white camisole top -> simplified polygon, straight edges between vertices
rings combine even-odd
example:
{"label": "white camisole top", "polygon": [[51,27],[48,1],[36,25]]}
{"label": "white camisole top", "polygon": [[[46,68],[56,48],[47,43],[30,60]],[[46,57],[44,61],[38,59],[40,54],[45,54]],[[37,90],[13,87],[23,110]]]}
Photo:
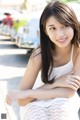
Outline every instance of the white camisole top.
{"label": "white camisole top", "polygon": [[54,67],[50,77],[50,79],[55,77],[56,78],[57,78],[63,75],[67,74],[71,72],[73,68],[73,60],[72,62],[73,52],[74,46],[72,46],[71,54],[70,61],[66,64],[58,67]]}
{"label": "white camisole top", "polygon": [[[73,55],[74,46],[72,46],[71,54],[70,61],[66,64],[58,67],[54,67],[51,74],[49,79],[51,80],[51,79],[55,77],[56,78],[57,78],[63,75],[67,74],[71,72],[73,68],[73,63],[72,59]],[[33,89],[39,87],[44,84],[41,79],[41,71],[40,71],[37,78],[35,83]]]}

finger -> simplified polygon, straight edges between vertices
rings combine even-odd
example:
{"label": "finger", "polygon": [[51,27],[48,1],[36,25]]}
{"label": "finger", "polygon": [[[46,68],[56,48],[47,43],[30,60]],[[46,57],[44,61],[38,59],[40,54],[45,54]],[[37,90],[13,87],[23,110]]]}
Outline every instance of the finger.
{"label": "finger", "polygon": [[68,86],[68,87],[76,91],[77,91],[77,88],[71,84],[69,85]]}
{"label": "finger", "polygon": [[79,87],[80,87],[80,82],[77,80],[72,81]]}
{"label": "finger", "polygon": [[76,85],[69,84],[68,87],[76,91],[77,91],[77,87],[74,86]]}
{"label": "finger", "polygon": [[70,74],[73,75],[74,75],[75,71],[73,69]]}
{"label": "finger", "polygon": [[68,81],[67,80],[67,85],[71,85],[75,87],[77,90],[79,88],[79,84],[78,80],[74,80],[76,79],[70,77]]}
{"label": "finger", "polygon": [[80,88],[80,77],[76,76],[72,76],[72,81],[75,82]]}
{"label": "finger", "polygon": [[76,87],[77,90],[79,87],[79,85],[75,82],[72,81],[71,84],[75,87]]}
{"label": "finger", "polygon": [[80,81],[80,77],[76,75],[72,75],[71,77]]}
{"label": "finger", "polygon": [[76,90],[80,87],[75,83],[76,82],[71,81],[68,83],[69,85],[70,86]]}
{"label": "finger", "polygon": [[11,101],[8,99],[6,99],[6,103],[9,105],[11,105]]}
{"label": "finger", "polygon": [[8,94],[6,98],[7,105],[8,103],[9,105],[13,102],[15,98],[14,94]]}
{"label": "finger", "polygon": [[7,102],[7,104],[11,105],[14,100],[14,98],[10,99],[8,99]]}
{"label": "finger", "polygon": [[10,102],[12,101],[7,100],[9,101],[5,102],[9,105],[13,104]]}
{"label": "finger", "polygon": [[75,77],[80,83],[80,77],[79,76],[75,76]]}

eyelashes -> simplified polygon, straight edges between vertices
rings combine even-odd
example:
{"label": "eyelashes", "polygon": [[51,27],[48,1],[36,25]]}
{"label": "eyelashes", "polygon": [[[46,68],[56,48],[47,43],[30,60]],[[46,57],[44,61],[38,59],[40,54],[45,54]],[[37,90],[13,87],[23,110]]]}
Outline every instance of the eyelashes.
{"label": "eyelashes", "polygon": [[[60,28],[62,29],[64,29],[70,26],[67,24],[64,26]],[[56,30],[58,28],[54,27],[50,27],[52,28],[49,28],[49,30]]]}
{"label": "eyelashes", "polygon": [[51,27],[50,30],[56,30],[56,28],[55,27]]}

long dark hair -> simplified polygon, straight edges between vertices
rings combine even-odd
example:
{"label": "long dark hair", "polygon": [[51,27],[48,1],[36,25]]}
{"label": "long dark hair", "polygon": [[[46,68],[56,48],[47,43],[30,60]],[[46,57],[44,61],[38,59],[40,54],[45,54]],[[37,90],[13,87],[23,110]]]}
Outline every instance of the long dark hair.
{"label": "long dark hair", "polygon": [[74,35],[72,40],[72,44],[77,45],[75,46],[79,46],[79,24],[76,16],[73,10],[67,5],[61,2],[57,1],[58,2],[53,2],[48,4],[45,8],[41,16],[40,21],[40,45],[41,49],[42,65],[42,74],[41,72],[42,81],[45,83],[50,83],[54,82],[54,78],[51,80],[49,80],[50,75],[52,71],[52,68],[54,64],[53,61],[53,57],[55,46],[55,44],[51,41],[47,35],[46,36],[45,29],[46,23],[49,17],[54,16],[57,20],[60,23],[66,26],[67,25],[72,27],[74,31]]}

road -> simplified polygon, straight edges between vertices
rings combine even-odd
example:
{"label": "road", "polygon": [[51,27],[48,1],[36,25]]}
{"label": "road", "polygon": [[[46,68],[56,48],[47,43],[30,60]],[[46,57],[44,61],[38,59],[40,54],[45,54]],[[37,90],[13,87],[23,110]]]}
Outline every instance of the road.
{"label": "road", "polygon": [[[12,106],[5,105],[5,98],[8,91],[11,90],[18,88],[18,85],[20,81],[21,80],[23,75],[26,68],[26,67],[28,60],[30,54],[26,53],[29,51],[26,49],[21,49],[14,45],[9,39],[10,38],[5,38],[1,36],[0,37],[0,91],[1,93],[0,97],[2,94],[3,98],[1,96],[0,101],[1,101],[2,98],[2,102],[0,102],[0,108],[1,109],[0,114],[3,115],[1,114],[5,114],[10,117],[5,118],[8,120],[10,119],[11,120],[16,119],[14,120],[18,120],[20,119],[19,116],[19,107],[15,101],[12,105]],[[2,110],[1,108],[2,107]],[[7,115],[8,114],[10,115]]]}

